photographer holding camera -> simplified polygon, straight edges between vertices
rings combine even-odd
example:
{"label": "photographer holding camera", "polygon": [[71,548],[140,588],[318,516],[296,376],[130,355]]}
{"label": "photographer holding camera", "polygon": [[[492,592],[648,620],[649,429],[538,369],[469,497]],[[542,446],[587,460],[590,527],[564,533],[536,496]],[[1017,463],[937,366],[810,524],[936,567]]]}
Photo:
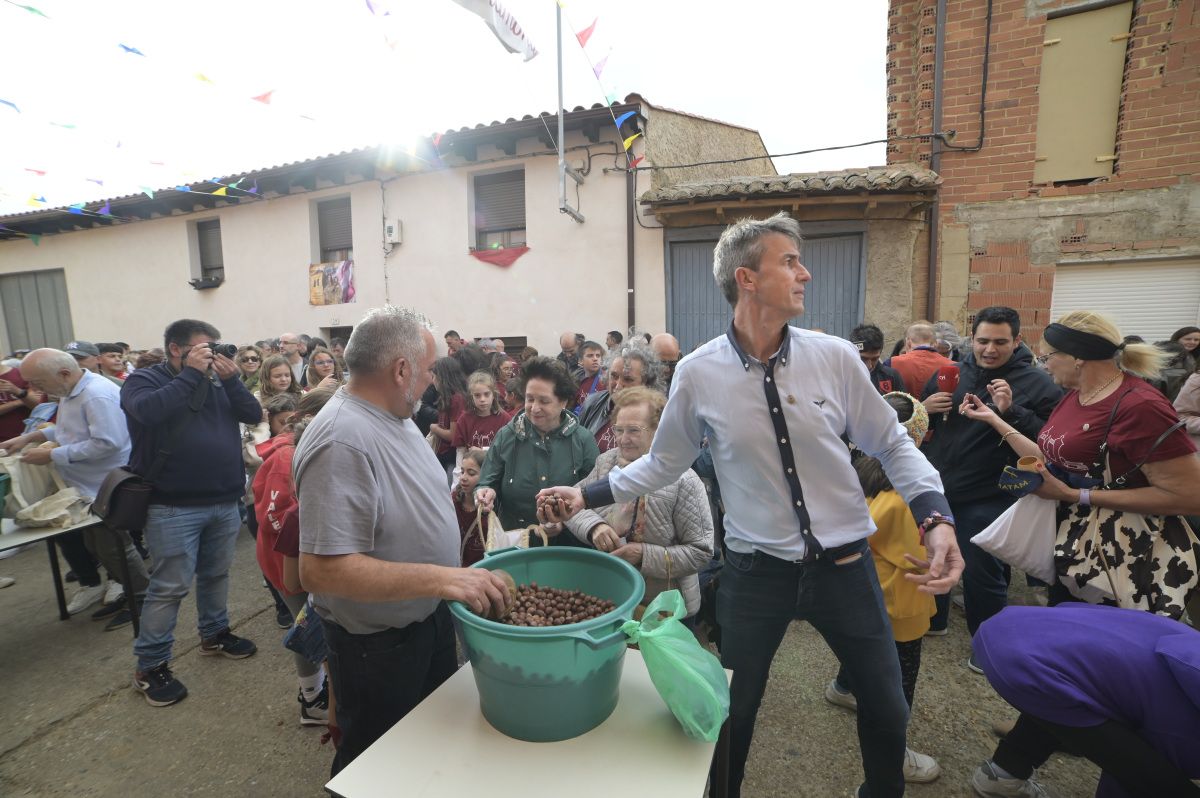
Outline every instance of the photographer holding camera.
{"label": "photographer holding camera", "polygon": [[138,663],[132,684],[152,706],[168,706],[186,697],[186,688],[172,675],[169,665],[178,610],[194,579],[202,655],[220,655],[240,660],[256,652],[254,643],[230,634],[227,607],[229,572],[241,523],[238,506],[245,480],[239,423],[259,423],[263,410],[239,379],[240,371],[232,359],[236,346],[216,343],[221,333],[207,322],[185,319],[170,323],[163,337],[167,361],[133,372],[120,392],[132,444],[129,469],[144,478],[161,457],[163,463],[155,475],[144,534],[154,561],[134,651]]}

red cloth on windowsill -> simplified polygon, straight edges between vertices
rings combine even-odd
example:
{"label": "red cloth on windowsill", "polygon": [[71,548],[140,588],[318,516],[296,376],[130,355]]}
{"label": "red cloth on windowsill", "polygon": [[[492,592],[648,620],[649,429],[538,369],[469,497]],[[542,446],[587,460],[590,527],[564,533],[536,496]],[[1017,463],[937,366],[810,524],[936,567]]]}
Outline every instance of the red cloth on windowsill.
{"label": "red cloth on windowsill", "polygon": [[498,249],[473,250],[470,254],[481,261],[503,267],[511,266],[519,257],[529,251],[529,247],[523,246]]}

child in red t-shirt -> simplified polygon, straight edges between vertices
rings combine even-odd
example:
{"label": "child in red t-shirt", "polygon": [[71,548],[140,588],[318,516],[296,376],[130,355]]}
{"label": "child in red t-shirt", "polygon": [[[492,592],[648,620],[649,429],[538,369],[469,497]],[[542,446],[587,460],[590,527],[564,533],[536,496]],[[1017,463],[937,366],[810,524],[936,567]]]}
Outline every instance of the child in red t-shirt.
{"label": "child in red t-shirt", "polygon": [[489,521],[489,512],[482,513],[482,529],[476,526],[477,514],[474,493],[486,455],[483,449],[471,447],[462,456],[460,478],[451,495],[459,524],[461,537],[461,564],[465,567],[480,561],[484,555],[484,542]]}
{"label": "child in red t-shirt", "polygon": [[456,420],[452,444],[458,451],[460,461],[466,449],[473,448],[485,449],[490,446],[497,432],[511,420],[511,415],[501,408],[498,400],[494,378],[489,372],[477,371],[470,375],[467,383],[470,405]]}

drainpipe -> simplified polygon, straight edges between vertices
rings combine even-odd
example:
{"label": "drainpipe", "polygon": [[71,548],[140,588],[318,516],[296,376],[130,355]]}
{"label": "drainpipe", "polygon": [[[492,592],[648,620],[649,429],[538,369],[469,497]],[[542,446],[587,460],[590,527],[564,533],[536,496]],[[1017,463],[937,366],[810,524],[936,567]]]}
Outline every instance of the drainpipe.
{"label": "drainpipe", "polygon": [[627,291],[627,330],[635,325],[636,306],[635,291],[635,230],[636,172],[630,168],[626,173],[627,200],[626,205]]}
{"label": "drainpipe", "polygon": [[[932,114],[932,134],[930,141],[931,154],[929,168],[936,173],[939,172],[942,148],[939,136],[942,126],[943,79],[946,8],[946,0],[937,0],[935,36],[934,92]],[[940,196],[936,195],[929,213],[927,316],[930,321],[936,321],[937,282],[939,273],[938,266],[938,243],[940,220]]]}

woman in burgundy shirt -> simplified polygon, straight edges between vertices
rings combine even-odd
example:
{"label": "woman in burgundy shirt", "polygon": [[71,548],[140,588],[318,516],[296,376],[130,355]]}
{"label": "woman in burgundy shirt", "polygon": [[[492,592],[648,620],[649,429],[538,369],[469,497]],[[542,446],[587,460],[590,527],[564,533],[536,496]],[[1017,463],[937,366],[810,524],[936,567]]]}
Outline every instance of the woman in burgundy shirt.
{"label": "woman in burgundy shirt", "polygon": [[24,434],[24,420],[29,417],[30,410],[42,400],[42,396],[35,391],[33,391],[17,369],[0,364],[0,440],[7,440]]}
{"label": "woman in burgundy shirt", "polygon": [[[1082,504],[1150,515],[1194,515],[1200,513],[1200,460],[1195,456],[1196,448],[1182,428],[1159,440],[1179,419],[1168,400],[1145,381],[1156,377],[1166,356],[1154,346],[1124,343],[1117,326],[1098,314],[1082,311],[1068,314],[1045,330],[1041,346],[1043,363],[1056,382],[1069,390],[1041,430],[1036,442],[1026,439],[976,397],[968,393],[958,412],[993,426],[1018,455],[1042,457],[1051,468],[1040,470],[1045,480],[1036,495],[1070,505]],[[1036,731],[1036,725],[1024,713],[989,761],[985,761],[972,775],[972,785],[980,795],[1037,794],[1032,775],[1053,753],[1056,743]],[[1091,490],[1096,481],[1087,477],[1090,469],[1101,457],[1100,448],[1107,432],[1109,470],[1115,479],[1145,461],[1144,466],[1130,474],[1125,490]],[[1074,600],[1061,583],[1050,586],[1051,604]]]}

